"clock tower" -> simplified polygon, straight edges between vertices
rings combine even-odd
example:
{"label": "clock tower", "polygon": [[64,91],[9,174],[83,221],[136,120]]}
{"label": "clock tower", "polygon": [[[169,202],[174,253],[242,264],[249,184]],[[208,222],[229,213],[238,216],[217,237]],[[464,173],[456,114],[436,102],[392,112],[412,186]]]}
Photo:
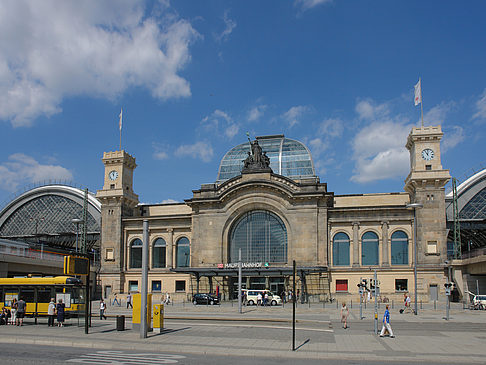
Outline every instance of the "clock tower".
{"label": "clock tower", "polygon": [[422,204],[424,208],[416,209],[417,229],[417,264],[440,264],[447,259],[447,239],[445,209],[445,186],[450,179],[449,170],[444,170],[441,163],[440,142],[443,134],[440,125],[425,127],[413,128],[407,139],[406,147],[410,152],[411,170],[405,181],[405,190],[410,194],[410,202]]}
{"label": "clock tower", "polygon": [[118,293],[123,292],[124,278],[124,244],[122,218],[133,216],[133,212],[138,203],[138,197],[133,191],[133,172],[136,167],[135,158],[129,154],[123,151],[105,152],[102,160],[105,166],[104,181],[104,185],[102,190],[98,190],[96,196],[101,201],[101,217],[102,221],[101,238],[101,253],[102,267],[100,275],[103,291],[103,296],[107,296],[112,292]]}

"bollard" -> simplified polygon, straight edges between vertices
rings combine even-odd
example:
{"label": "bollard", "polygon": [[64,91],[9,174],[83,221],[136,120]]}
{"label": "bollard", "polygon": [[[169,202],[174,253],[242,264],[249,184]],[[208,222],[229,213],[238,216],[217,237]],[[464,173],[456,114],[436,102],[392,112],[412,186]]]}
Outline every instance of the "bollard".
{"label": "bollard", "polygon": [[434,310],[436,310],[436,300],[434,300]]}
{"label": "bollard", "polygon": [[393,310],[394,308],[394,300],[392,300],[392,304],[391,305]]}
{"label": "bollard", "polygon": [[422,300],[420,302],[420,309],[422,310],[423,309]]}
{"label": "bollard", "polygon": [[185,299],[183,299],[183,307],[185,307]]}
{"label": "bollard", "polygon": [[367,304],[366,299],[364,303],[365,305],[365,310],[367,306]]}
{"label": "bollard", "polygon": [[339,309],[338,299],[337,301],[336,299],[336,309]]}
{"label": "bollard", "polygon": [[311,307],[310,300],[308,298],[308,304],[310,310]]}

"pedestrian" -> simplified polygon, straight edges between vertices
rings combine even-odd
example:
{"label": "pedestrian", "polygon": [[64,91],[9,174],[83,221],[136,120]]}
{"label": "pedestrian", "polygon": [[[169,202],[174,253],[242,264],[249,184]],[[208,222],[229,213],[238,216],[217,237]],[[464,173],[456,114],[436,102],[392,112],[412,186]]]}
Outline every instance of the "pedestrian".
{"label": "pedestrian", "polygon": [[284,304],[286,303],[287,299],[287,294],[285,290],[281,293],[282,300]]}
{"label": "pedestrian", "polygon": [[347,319],[349,314],[349,310],[347,307],[345,302],[342,303],[341,314],[341,323],[343,323],[343,328],[346,329],[348,328],[347,323]]}
{"label": "pedestrian", "polygon": [[129,307],[133,309],[132,300],[131,294],[129,293],[128,292],[127,299],[127,310]]}
{"label": "pedestrian", "polygon": [[268,297],[268,292],[265,292],[264,295],[263,300],[264,302],[264,306],[267,306],[268,305],[269,295]]}
{"label": "pedestrian", "polygon": [[64,321],[65,309],[65,305],[62,300],[63,299],[59,299],[56,308],[58,327],[63,327]]}
{"label": "pedestrian", "polygon": [[257,295],[257,306],[261,306],[262,304],[262,294],[259,292]]}
{"label": "pedestrian", "polygon": [[408,312],[413,313],[413,311],[411,308],[411,300],[409,295],[407,294],[409,293],[404,293],[404,308],[400,310],[400,313],[403,313]]}
{"label": "pedestrian", "polygon": [[106,319],[104,320],[108,319],[107,318],[104,313],[105,313],[106,308],[106,304],[102,298],[100,301],[100,320]]}
{"label": "pedestrian", "polygon": [[384,313],[383,320],[383,326],[380,335],[380,337],[384,337],[385,333],[385,330],[387,330],[390,335],[391,339],[395,337],[392,330],[390,323],[390,316],[389,309],[389,305],[386,305],[386,309]]}
{"label": "pedestrian", "polygon": [[14,298],[11,305],[11,320],[10,324],[13,325],[17,324],[16,323],[17,307],[18,305],[17,300],[18,299]]}
{"label": "pedestrian", "polygon": [[50,302],[48,306],[48,327],[52,326],[53,328],[54,326],[54,320],[56,312],[56,306],[54,298],[51,298]]}
{"label": "pedestrian", "polygon": [[171,301],[170,296],[168,292],[166,292],[165,299],[164,303],[167,305],[170,304]]}
{"label": "pedestrian", "polygon": [[0,316],[0,325],[6,325],[8,324],[9,314],[8,309],[5,307],[3,307]]}
{"label": "pedestrian", "polygon": [[119,307],[121,305],[119,301],[118,302],[117,293],[114,293],[114,298],[112,306],[113,305],[114,306],[116,302]]}
{"label": "pedestrian", "polygon": [[17,324],[18,326],[22,326],[23,324],[23,319],[25,315],[26,307],[26,303],[23,299],[22,297],[21,297],[17,304]]}

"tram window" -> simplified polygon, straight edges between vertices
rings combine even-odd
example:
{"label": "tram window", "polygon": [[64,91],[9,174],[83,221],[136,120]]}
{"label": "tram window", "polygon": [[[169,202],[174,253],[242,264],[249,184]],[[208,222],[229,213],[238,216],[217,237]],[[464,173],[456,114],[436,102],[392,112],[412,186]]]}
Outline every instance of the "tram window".
{"label": "tram window", "polygon": [[35,290],[32,288],[21,288],[19,298],[22,298],[25,302],[29,303],[33,303],[35,302],[35,298],[34,294]]}
{"label": "tram window", "polygon": [[38,288],[37,297],[37,302],[40,303],[49,303],[52,296],[51,297],[51,292],[50,288]]}

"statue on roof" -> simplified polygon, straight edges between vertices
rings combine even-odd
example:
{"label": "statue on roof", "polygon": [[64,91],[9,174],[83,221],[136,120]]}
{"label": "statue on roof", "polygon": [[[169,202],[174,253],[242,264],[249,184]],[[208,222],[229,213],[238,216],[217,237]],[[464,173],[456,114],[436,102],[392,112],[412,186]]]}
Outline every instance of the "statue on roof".
{"label": "statue on roof", "polygon": [[256,139],[252,142],[249,137],[248,133],[247,133],[250,145],[251,152],[248,152],[248,157],[243,161],[244,165],[241,173],[272,172],[270,165],[270,158],[266,154],[266,152],[263,152],[261,147]]}

